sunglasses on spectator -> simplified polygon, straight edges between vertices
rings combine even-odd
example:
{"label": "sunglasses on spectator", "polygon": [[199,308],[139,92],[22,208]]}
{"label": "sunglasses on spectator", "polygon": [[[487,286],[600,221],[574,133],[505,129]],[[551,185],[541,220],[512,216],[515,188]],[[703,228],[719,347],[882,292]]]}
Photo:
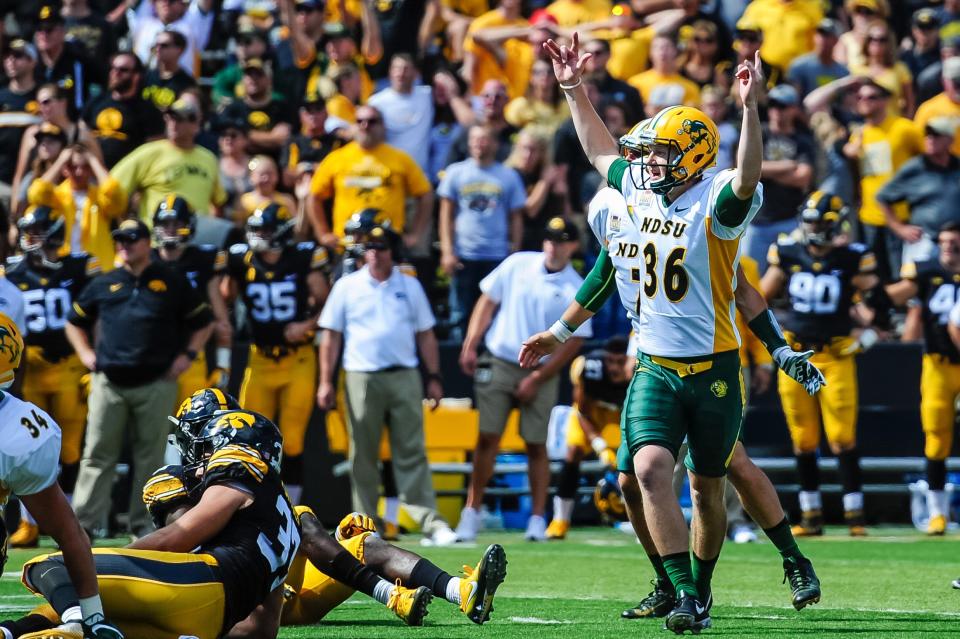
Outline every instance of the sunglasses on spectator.
{"label": "sunglasses on spectator", "polygon": [[480,96],[485,99],[491,100],[506,99],[506,94],[502,93],[484,93]]}
{"label": "sunglasses on spectator", "polygon": [[740,40],[748,42],[759,42],[761,38],[759,34],[754,32],[748,32],[744,33],[741,33],[736,36]]}
{"label": "sunglasses on spectator", "polygon": [[313,114],[320,113],[325,111],[325,105],[318,103],[314,103],[312,104],[308,104],[301,107],[308,113]]}
{"label": "sunglasses on spectator", "polygon": [[855,14],[869,16],[875,15],[876,12],[874,10],[867,7],[859,6],[854,11]]}
{"label": "sunglasses on spectator", "polygon": [[314,6],[305,5],[301,5],[296,7],[295,11],[298,13],[311,13],[319,10],[319,8]]}
{"label": "sunglasses on spectator", "polygon": [[198,116],[194,115],[180,115],[173,113],[168,113],[169,117],[178,122],[184,122],[195,123],[199,120]]}
{"label": "sunglasses on spectator", "polygon": [[168,48],[175,47],[174,42],[170,41],[159,41],[154,45],[158,49],[163,49]]}
{"label": "sunglasses on spectator", "polygon": [[242,137],[242,133],[237,130],[228,130],[221,133],[220,136],[224,138],[238,138]]}
{"label": "sunglasses on spectator", "polygon": [[711,37],[705,37],[695,36],[693,39],[695,43],[702,44],[714,44],[716,41],[716,39]]}
{"label": "sunglasses on spectator", "polygon": [[364,124],[371,125],[375,125],[381,123],[383,119],[374,117],[372,118],[357,118],[356,122],[359,125]]}
{"label": "sunglasses on spectator", "polygon": [[117,236],[114,240],[115,242],[124,246],[129,246],[136,243],[144,238],[137,237],[123,236]]}
{"label": "sunglasses on spectator", "polygon": [[868,42],[875,42],[884,43],[888,42],[888,37],[886,36],[872,36],[868,37]]}

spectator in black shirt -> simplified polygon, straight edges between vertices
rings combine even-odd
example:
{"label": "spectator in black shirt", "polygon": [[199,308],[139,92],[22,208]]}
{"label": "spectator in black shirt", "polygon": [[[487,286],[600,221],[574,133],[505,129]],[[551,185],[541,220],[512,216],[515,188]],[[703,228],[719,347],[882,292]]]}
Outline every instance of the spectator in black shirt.
{"label": "spectator in black shirt", "polygon": [[109,169],[131,151],[145,142],[162,137],[165,129],[162,114],[153,104],[142,97],[139,89],[143,68],[142,64],[135,54],[126,52],[114,55],[110,62],[108,85],[108,92],[90,102],[84,112],[83,119],[86,125],[94,134],[100,146],[105,164]]}
{"label": "spectator in black shirt", "polygon": [[[67,319],[66,334],[84,365],[93,373],[85,444],[76,485],[74,506],[81,524],[95,537],[104,535],[115,468],[128,430],[133,449],[133,486],[142,486],[153,470],[162,465],[169,426],[166,418],[175,407],[178,375],[187,370],[212,332],[212,311],[186,277],[167,265],[151,260],[150,231],[141,220],[125,220],[113,234],[121,266],[92,280],[74,303]],[[139,537],[152,530],[151,521],[137,490],[130,495],[130,531]]]}
{"label": "spectator in black shirt", "polygon": [[34,46],[25,40],[18,39],[11,41],[3,56],[3,67],[8,84],[0,90],[0,200],[5,208],[9,209],[11,191],[22,137],[27,126],[40,122],[36,100],[37,86],[33,75],[38,55]]}
{"label": "spectator in black shirt", "polygon": [[39,54],[39,62],[35,69],[35,78],[38,83],[54,83],[67,93],[69,108],[73,114],[80,113],[90,96],[92,86],[102,86],[103,78],[100,70],[101,66],[91,62],[81,45],[73,42],[67,42],[63,19],[55,8],[48,6],[43,6],[38,15],[38,25],[33,39]]}
{"label": "spectator in black shirt", "polygon": [[276,158],[283,147],[289,139],[292,131],[293,118],[289,104],[280,94],[273,91],[272,73],[269,65],[257,57],[245,62],[243,66],[243,81],[244,97],[226,104],[221,113],[221,117],[231,120],[241,120],[247,122],[250,128],[250,153],[265,153]]}
{"label": "spectator in black shirt", "polygon": [[63,0],[61,15],[65,21],[67,39],[80,43],[83,47],[88,58],[92,60],[107,60],[117,49],[117,39],[113,27],[100,12],[92,9],[88,0]]}
{"label": "spectator in black shirt", "polygon": [[939,21],[935,10],[928,8],[917,10],[913,15],[911,31],[912,46],[901,53],[900,58],[907,66],[915,80],[928,67],[940,61]]}
{"label": "spectator in black shirt", "polygon": [[151,101],[156,108],[162,111],[166,109],[187,89],[197,86],[196,80],[180,66],[179,61],[186,47],[186,38],[176,30],[169,29],[160,31],[157,35],[154,46],[154,55],[155,67],[148,70],[144,77],[142,94],[143,98]]}
{"label": "spectator in black shirt", "polygon": [[439,16],[440,6],[439,0],[362,0],[370,3],[379,27],[383,47],[382,56],[379,61],[368,68],[371,77],[377,81],[386,77],[390,62],[396,53],[407,53],[417,60],[426,49],[432,34],[432,25],[435,18]]}
{"label": "spectator in black shirt", "polygon": [[613,101],[624,103],[628,110],[628,118],[631,123],[643,118],[643,105],[639,92],[631,85],[610,75],[606,67],[611,55],[610,42],[599,38],[587,42],[583,45],[585,53],[590,53],[592,57],[585,62],[585,78],[595,85],[601,97]]}
{"label": "spectator in black shirt", "polygon": [[322,97],[317,94],[308,94],[299,110],[300,132],[292,137],[283,150],[280,163],[284,182],[288,187],[292,187],[298,174],[297,167],[302,163],[317,165],[331,152],[344,144],[343,140],[331,133],[327,133],[325,127],[327,116],[325,103]]}

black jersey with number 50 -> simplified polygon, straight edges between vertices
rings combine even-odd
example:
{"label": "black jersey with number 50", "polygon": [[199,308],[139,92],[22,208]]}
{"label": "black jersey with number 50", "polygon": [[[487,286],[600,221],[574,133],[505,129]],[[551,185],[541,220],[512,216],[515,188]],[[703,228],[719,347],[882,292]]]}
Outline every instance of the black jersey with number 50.
{"label": "black jersey with number 50", "polygon": [[915,264],[909,263],[904,265],[901,274],[902,278],[913,280],[918,287],[918,296],[923,303],[922,313],[924,332],[925,352],[946,356],[952,363],[960,363],[960,353],[950,338],[947,327],[950,310],[960,301],[960,274],[947,271],[936,258]]}
{"label": "black jersey with number 50", "polygon": [[260,347],[285,346],[284,329],[288,323],[302,320],[309,316],[307,276],[311,271],[324,268],[328,261],[327,250],[310,242],[285,246],[276,264],[269,264],[245,244],[237,244],[230,247],[228,259],[228,275],[236,281],[240,294],[248,310],[247,316],[251,326],[253,343]]}
{"label": "black jersey with number 50", "polygon": [[65,325],[73,302],[91,278],[100,273],[101,268],[98,259],[85,253],[65,255],[59,262],[59,268],[49,268],[30,256],[17,256],[9,258],[6,270],[7,279],[22,291],[28,331],[26,337],[27,345],[41,347],[44,359],[52,363],[75,353],[65,334]]}
{"label": "black jersey with number 50", "polygon": [[772,245],[768,257],[768,263],[782,268],[787,280],[786,290],[789,302],[789,311],[783,327],[793,333],[799,342],[824,344],[831,338],[849,335],[854,326],[850,313],[857,290],[853,283],[854,276],[872,272],[876,266],[876,260],[863,244],[855,244],[834,247],[827,255],[816,257],[810,254],[805,245],[790,238],[782,238]]}

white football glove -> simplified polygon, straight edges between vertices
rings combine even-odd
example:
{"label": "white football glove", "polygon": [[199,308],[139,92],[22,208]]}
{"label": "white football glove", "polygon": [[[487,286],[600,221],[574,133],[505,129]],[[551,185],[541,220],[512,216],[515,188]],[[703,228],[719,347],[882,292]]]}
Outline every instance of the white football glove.
{"label": "white football glove", "polygon": [[814,365],[808,361],[814,354],[813,350],[801,352],[794,351],[788,346],[781,346],[773,351],[772,356],[778,367],[790,377],[802,385],[811,397],[816,394],[826,383],[822,372]]}

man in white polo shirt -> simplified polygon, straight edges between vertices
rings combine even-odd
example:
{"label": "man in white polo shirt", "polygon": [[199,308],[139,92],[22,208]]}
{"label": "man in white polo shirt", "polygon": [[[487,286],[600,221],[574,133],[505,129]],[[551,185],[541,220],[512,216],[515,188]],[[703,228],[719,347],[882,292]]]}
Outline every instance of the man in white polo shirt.
{"label": "man in white polo shirt", "polygon": [[408,513],[436,545],[450,545],[457,538],[437,511],[429,464],[425,452],[422,399],[424,395],[417,354],[419,348],[426,371],[427,383],[426,394],[436,408],[443,393],[439,371],[439,352],[433,329],[435,321],[424,290],[416,278],[404,274],[395,266],[393,252],[397,250],[399,237],[387,224],[373,226],[365,237],[357,238],[364,246],[364,267],[339,279],[333,287],[318,322],[323,331],[319,354],[320,380],[317,396],[318,405],[327,411],[334,407],[336,392],[334,377],[338,355],[343,343],[347,425],[351,440],[350,458],[353,510],[372,515],[381,531],[384,523],[376,516],[380,481],[379,450],[383,425],[387,422],[395,478],[400,498]]}
{"label": "man in white polo shirt", "polygon": [[[521,252],[510,255],[479,284],[482,294],[474,307],[460,355],[460,364],[465,373],[474,377],[476,401],[480,423],[468,496],[457,529],[458,541],[474,540],[480,528],[479,510],[486,486],[492,475],[501,437],[511,408],[520,409],[520,434],[526,445],[529,479],[532,497],[532,514],[524,537],[529,540],[545,540],[546,522],[544,517],[549,480],[549,464],[545,445],[550,411],[557,401],[559,382],[558,374],[580,351],[583,339],[593,335],[587,322],[546,361],[532,371],[519,368],[518,355],[529,330],[542,331],[551,325],[555,311],[564,309],[563,301],[584,282],[570,265],[570,259],[579,244],[576,228],[563,218],[557,217],[548,221],[542,252]],[[488,352],[478,358],[477,352],[482,339]]]}

